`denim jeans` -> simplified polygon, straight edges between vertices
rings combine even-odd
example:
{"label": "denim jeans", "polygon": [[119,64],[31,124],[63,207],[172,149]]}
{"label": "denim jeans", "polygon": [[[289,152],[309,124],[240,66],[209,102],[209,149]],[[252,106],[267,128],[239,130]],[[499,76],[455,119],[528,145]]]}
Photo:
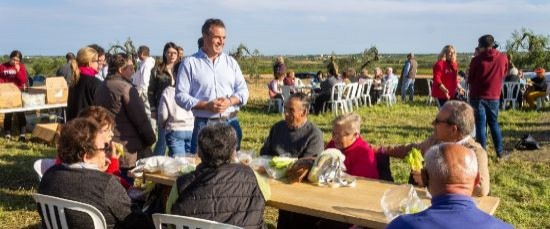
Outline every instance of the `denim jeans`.
{"label": "denim jeans", "polygon": [[405,78],[402,80],[401,95],[402,101],[405,101],[407,90],[409,90],[409,102],[413,102],[414,98],[414,85],[415,79]]}
{"label": "denim jeans", "polygon": [[167,133],[166,134],[166,140],[167,146],[169,150],[169,156],[173,157],[180,156],[186,156],[186,154],[190,154],[191,152],[191,147],[192,131],[171,131]]}
{"label": "denim jeans", "polygon": [[220,121],[210,120],[206,118],[201,118],[195,117],[194,123],[194,127],[192,136],[191,145],[191,153],[195,154],[197,151],[196,152],[197,147],[198,135],[201,129],[205,126],[210,124],[221,123],[225,123],[231,126],[235,129],[237,136],[237,151],[241,150],[240,149],[240,145],[242,138],[242,130],[238,121],[237,117],[232,118],[225,121]]}
{"label": "denim jeans", "polygon": [[486,142],[487,138],[486,133],[486,126],[488,125],[491,132],[493,143],[497,156],[500,156],[504,149],[501,131],[498,122],[499,100],[471,99],[470,103],[473,108],[475,112],[476,132],[476,139],[481,145],[486,150]]}
{"label": "denim jeans", "polygon": [[166,147],[167,147],[166,143],[166,139],[165,134],[166,136],[166,130],[162,127],[159,124],[158,126],[158,132],[157,141],[154,148],[153,153],[153,155],[158,156],[162,156],[166,155]]}

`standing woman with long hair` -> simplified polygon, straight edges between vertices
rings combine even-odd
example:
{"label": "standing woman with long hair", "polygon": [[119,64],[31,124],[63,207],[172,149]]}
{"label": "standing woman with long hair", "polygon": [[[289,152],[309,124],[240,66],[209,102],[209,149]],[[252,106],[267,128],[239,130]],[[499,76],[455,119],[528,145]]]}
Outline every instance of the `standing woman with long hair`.
{"label": "standing woman with long hair", "polygon": [[[22,59],[22,55],[20,51],[15,50],[11,52],[9,61],[0,65],[0,83],[13,83],[22,91],[28,79],[26,69],[23,63],[21,63]],[[24,140],[26,131],[26,118],[24,112],[14,112],[16,113],[6,113],[4,117],[4,123],[3,127],[5,136],[7,138],[11,138],[12,120],[13,114],[15,114],[18,120],[18,127],[20,131],[20,140]]]}
{"label": "standing woman with long hair", "polygon": [[464,94],[464,90],[460,87],[460,82],[457,76],[458,74],[458,64],[456,60],[456,52],[455,48],[451,45],[446,45],[442,50],[438,57],[438,61],[434,64],[433,69],[433,75],[432,96],[435,97],[438,104],[438,107],[442,107],[445,102],[452,99],[455,99],[456,97],[457,90]]}
{"label": "standing woman with long hair", "polygon": [[[152,71],[152,75],[150,80],[148,92],[149,94],[149,101],[152,106],[158,111],[159,103],[161,97],[164,90],[169,86],[174,86],[175,82],[174,66],[178,61],[178,47],[174,42],[169,42],[164,45],[162,63],[155,67]],[[165,132],[165,128],[159,124],[158,118],[157,118],[158,138],[153,151],[154,155],[165,155],[166,147]]]}
{"label": "standing woman with long hair", "polygon": [[71,67],[73,75],[71,84],[69,88],[69,91],[67,107],[67,121],[68,121],[76,117],[80,111],[92,105],[93,105],[95,92],[101,83],[101,81],[94,76],[98,73],[99,65],[98,53],[93,48],[85,47],[79,50],[77,54],[76,60],[71,60]]}

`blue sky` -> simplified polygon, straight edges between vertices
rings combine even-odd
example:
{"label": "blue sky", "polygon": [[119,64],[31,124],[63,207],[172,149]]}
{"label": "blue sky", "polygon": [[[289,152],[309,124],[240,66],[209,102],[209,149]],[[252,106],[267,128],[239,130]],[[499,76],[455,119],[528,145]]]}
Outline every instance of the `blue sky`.
{"label": "blue sky", "polygon": [[108,0],[0,0],[0,20],[2,24],[0,35],[0,54],[6,54],[15,49],[21,50],[24,55],[63,55],[69,51],[75,52],[85,45],[96,43],[106,48],[117,41],[123,42],[130,36],[136,45],[148,45],[156,56],[161,53],[164,43],[171,41],[185,48],[186,55],[196,52],[196,41],[200,34],[200,28],[205,19],[215,17],[224,20],[227,32],[226,51],[236,48],[240,42],[267,55],[328,54],[334,52],[338,54],[357,53],[375,44],[382,53],[438,53],[445,44],[453,44],[459,52],[471,52],[477,44],[477,37],[486,34],[493,34],[502,47],[513,31],[526,27],[538,34],[550,35],[550,0],[312,0]]}

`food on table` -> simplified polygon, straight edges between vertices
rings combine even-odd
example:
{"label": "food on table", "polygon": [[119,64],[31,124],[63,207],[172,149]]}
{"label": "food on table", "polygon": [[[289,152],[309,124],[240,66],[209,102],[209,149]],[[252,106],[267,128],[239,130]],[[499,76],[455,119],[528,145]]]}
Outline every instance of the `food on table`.
{"label": "food on table", "polygon": [[299,159],[290,166],[287,171],[287,177],[289,182],[292,183],[297,182],[301,182],[306,176],[313,165],[315,161],[315,158],[309,157],[305,158],[303,158]]}
{"label": "food on table", "polygon": [[405,157],[404,159],[406,163],[410,166],[412,170],[416,171],[420,171],[423,167],[422,163],[423,163],[424,160],[422,154],[420,150],[416,148],[413,148]]}
{"label": "food on table", "polygon": [[327,149],[320,153],[316,159],[316,160],[308,175],[308,180],[313,183],[319,183],[320,181],[327,182],[339,176],[342,171],[343,167],[343,162],[345,158],[341,151],[337,149],[331,148],[332,149]]}

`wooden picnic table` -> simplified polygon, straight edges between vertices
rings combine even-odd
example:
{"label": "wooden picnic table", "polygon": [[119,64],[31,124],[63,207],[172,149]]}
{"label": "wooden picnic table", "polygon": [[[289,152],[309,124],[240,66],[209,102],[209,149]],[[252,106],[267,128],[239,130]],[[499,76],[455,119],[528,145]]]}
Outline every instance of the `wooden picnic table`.
{"label": "wooden picnic table", "polygon": [[[384,228],[388,223],[380,205],[380,201],[385,191],[389,189],[396,188],[399,184],[383,181],[364,178],[357,178],[356,187],[341,187],[337,188],[321,187],[307,182],[288,184],[284,182],[272,179],[267,179],[271,189],[271,196],[267,203],[267,205],[275,208],[343,222],[371,228]],[[492,215],[495,211],[499,204],[500,199],[496,197],[486,196],[487,197],[474,198],[478,207],[485,212]],[[144,179],[168,186],[172,186],[176,179],[159,174],[150,174],[144,173]],[[425,189],[418,188],[417,191],[420,198],[430,206],[430,200],[427,198]]]}

